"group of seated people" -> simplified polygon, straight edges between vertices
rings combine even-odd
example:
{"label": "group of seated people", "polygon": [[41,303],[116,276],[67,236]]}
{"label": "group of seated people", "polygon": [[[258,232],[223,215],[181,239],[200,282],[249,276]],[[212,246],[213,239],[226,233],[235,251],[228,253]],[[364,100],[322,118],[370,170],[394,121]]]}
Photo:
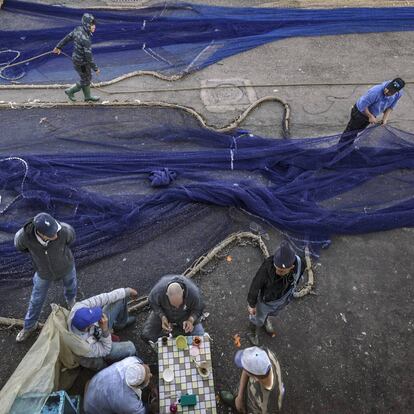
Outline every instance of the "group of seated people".
{"label": "group of seated people", "polygon": [[[104,293],[76,303],[68,316],[68,329],[81,338],[87,345],[89,350],[87,354],[79,357],[79,365],[99,371],[87,385],[84,400],[84,409],[86,414],[135,413],[146,413],[147,408],[141,398],[143,389],[148,386],[152,375],[148,365],[136,356],[136,349],[132,341],[114,342],[112,332],[120,330],[134,323],[136,318],[128,314],[127,300],[137,296],[137,292],[131,288],[121,288],[108,293]],[[158,338],[168,334],[173,336],[184,335],[203,336],[204,330],[201,322],[204,306],[200,291],[193,281],[182,275],[169,275],[161,278],[152,289],[148,298],[152,310],[143,327],[141,337],[156,351]],[[245,412],[246,406],[253,413],[275,413],[280,410],[284,391],[279,364],[274,354],[269,350],[255,346],[236,352],[235,364],[242,369],[239,390],[236,396],[227,391],[220,391],[222,402],[231,406],[238,412]]]}
{"label": "group of seated people", "polygon": [[[118,289],[76,302],[77,279],[73,254],[69,247],[75,239],[75,231],[69,224],[58,221],[47,213],[39,213],[15,234],[15,245],[18,250],[30,253],[36,271],[33,280],[34,284],[23,328],[16,337],[17,342],[24,342],[35,331],[50,282],[62,280],[69,313],[67,320],[67,329],[78,339],[72,350],[77,357],[79,365],[98,372],[85,387],[84,408],[86,414],[127,413],[147,413],[148,409],[142,399],[142,392],[148,385],[152,375],[150,370],[137,355],[136,347],[132,341],[120,341],[115,333],[135,323],[136,318],[128,313],[128,299],[137,297],[137,291],[130,287]],[[247,298],[247,307],[251,328],[248,337],[253,346],[236,353],[235,363],[242,371],[238,393],[234,395],[227,391],[220,391],[222,401],[241,413],[246,412],[256,414],[277,413],[280,409],[284,392],[279,364],[275,356],[270,350],[259,347],[259,332],[262,327],[273,336],[275,332],[272,321],[275,314],[290,302],[294,291],[305,269],[304,260],[298,256],[287,241],[283,241],[273,255],[265,259],[251,282]],[[182,275],[168,275],[161,278],[154,286],[147,297],[152,310],[141,331],[141,336],[156,352],[158,338],[168,334],[172,336],[185,335],[201,336],[205,333],[201,322],[204,306],[199,289],[192,280]]]}

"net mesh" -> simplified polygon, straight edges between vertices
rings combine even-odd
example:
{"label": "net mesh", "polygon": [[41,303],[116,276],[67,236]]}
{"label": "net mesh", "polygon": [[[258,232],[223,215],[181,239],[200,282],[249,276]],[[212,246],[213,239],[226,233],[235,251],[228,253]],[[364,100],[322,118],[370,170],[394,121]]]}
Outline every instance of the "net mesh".
{"label": "net mesh", "polygon": [[[94,10],[93,13],[97,19],[97,30],[93,36],[93,49],[96,62],[101,69],[100,81],[107,81],[140,71],[151,71],[166,75],[182,76],[210,65],[222,59],[271,41],[300,36],[314,36],[359,33],[405,31],[411,31],[414,15],[414,7],[394,7],[391,14],[388,8],[358,8],[315,10],[310,9],[258,8],[237,8],[208,6],[169,2],[164,1],[158,5],[131,10]],[[17,0],[6,0],[1,11],[0,48],[0,85],[14,82],[26,84],[58,84],[77,81],[76,74],[68,57],[48,54],[65,35],[79,25],[83,10],[51,6]],[[15,66],[8,66],[44,54],[46,55]],[[66,55],[71,55],[71,45],[64,48]]]}
{"label": "net mesh", "polygon": [[[140,247],[148,262],[147,275],[142,281],[143,291],[147,291],[163,271],[184,271],[186,266],[232,232],[249,229],[253,221],[268,223],[288,235],[300,249],[308,244],[314,253],[329,243],[333,234],[356,234],[414,225],[414,135],[397,129],[381,126],[367,129],[357,138],[355,149],[337,147],[338,136],[297,139],[265,138],[241,131],[226,134],[204,129],[191,116],[173,108],[121,107],[100,106],[87,108],[79,107],[0,110],[0,117],[3,133],[0,149],[0,282],[3,286],[14,287],[30,283],[32,268],[29,258],[16,250],[13,245],[13,234],[31,217],[41,211],[48,211],[59,220],[70,223],[77,231],[77,240],[73,250],[79,267]],[[177,177],[162,187],[152,187],[151,172],[163,172],[166,168]],[[171,268],[165,269],[166,256]]]}

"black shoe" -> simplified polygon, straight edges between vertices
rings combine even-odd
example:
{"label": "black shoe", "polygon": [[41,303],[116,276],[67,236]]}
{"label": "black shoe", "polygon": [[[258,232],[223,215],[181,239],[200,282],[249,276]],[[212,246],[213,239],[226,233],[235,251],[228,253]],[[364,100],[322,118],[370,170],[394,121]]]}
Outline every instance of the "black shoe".
{"label": "black shoe", "polygon": [[235,399],[236,398],[231,392],[227,391],[221,391],[220,390],[219,395],[223,403],[224,404],[231,407],[235,410],[236,410]]}
{"label": "black shoe", "polygon": [[260,328],[255,325],[251,322],[250,321],[249,331],[247,335],[247,337],[250,343],[254,346],[259,346],[259,330]]}

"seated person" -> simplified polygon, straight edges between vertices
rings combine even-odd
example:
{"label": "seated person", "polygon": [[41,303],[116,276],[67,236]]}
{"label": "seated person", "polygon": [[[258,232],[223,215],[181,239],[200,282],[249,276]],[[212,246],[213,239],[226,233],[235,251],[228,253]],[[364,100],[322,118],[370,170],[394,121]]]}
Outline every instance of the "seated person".
{"label": "seated person", "polygon": [[243,369],[240,380],[239,390],[237,396],[227,391],[220,391],[220,397],[224,403],[232,407],[239,413],[260,414],[270,414],[279,413],[281,409],[284,392],[284,387],[282,382],[280,365],[274,354],[269,350],[256,347],[252,347],[238,351],[235,356],[235,363],[238,367]]}
{"label": "seated person", "polygon": [[182,334],[185,335],[204,335],[204,330],[199,320],[202,314],[204,306],[199,290],[195,284],[187,277],[180,275],[169,275],[161,278],[153,288],[150,293],[148,298],[152,311],[143,328],[142,337],[144,341],[148,342],[154,347],[153,343],[161,336],[171,333],[175,336]]}
{"label": "seated person", "polygon": [[144,364],[141,360],[136,357],[129,357],[117,362],[97,373],[87,385],[85,390],[84,401],[84,412],[87,414],[125,414],[123,413],[144,414],[147,412],[147,408],[142,399],[142,390],[147,387],[152,376],[149,366]]}
{"label": "seated person", "polygon": [[104,293],[75,303],[68,317],[68,330],[82,338],[90,349],[86,355],[79,358],[79,364],[87,368],[95,370],[99,370],[106,367],[106,361],[117,361],[136,354],[136,350],[135,346],[131,341],[119,342],[112,342],[111,329],[120,330],[134,323],[136,318],[132,316],[128,316],[127,303],[127,297],[137,297],[136,289],[128,288],[120,288],[108,293]]}

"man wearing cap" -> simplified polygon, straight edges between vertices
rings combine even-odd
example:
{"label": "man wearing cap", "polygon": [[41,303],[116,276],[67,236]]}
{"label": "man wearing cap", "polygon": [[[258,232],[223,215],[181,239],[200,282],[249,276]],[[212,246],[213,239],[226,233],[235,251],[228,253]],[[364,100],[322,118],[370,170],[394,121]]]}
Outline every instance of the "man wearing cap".
{"label": "man wearing cap", "polygon": [[296,255],[290,244],[286,241],[282,241],[279,247],[274,254],[265,260],[252,280],[247,297],[249,317],[251,324],[251,331],[248,336],[253,345],[258,345],[259,341],[258,333],[260,327],[264,326],[268,333],[274,335],[275,331],[269,317],[273,316],[281,309],[290,302],[293,296],[293,292],[305,269],[305,264],[303,259]]}
{"label": "man wearing cap", "polygon": [[59,55],[64,46],[72,40],[74,43],[72,58],[73,64],[76,71],[80,77],[80,81],[70,88],[65,90],[65,93],[70,100],[74,102],[76,101],[75,94],[82,89],[84,96],[84,100],[94,102],[98,101],[100,97],[92,96],[90,90],[91,78],[92,80],[91,70],[94,70],[99,75],[99,69],[93,60],[91,45],[91,38],[96,29],[96,22],[94,16],[89,13],[85,13],[82,17],[82,25],[77,27],[56,45],[53,51],[54,53]]}
{"label": "man wearing cap", "polygon": [[144,364],[138,357],[128,357],[97,373],[87,385],[84,397],[84,412],[87,414],[146,414],[146,406],[142,400],[142,390],[148,386],[152,376],[149,366]]}
{"label": "man wearing cap", "polygon": [[236,397],[231,393],[227,391],[221,391],[220,396],[223,402],[237,410],[237,412],[252,414],[270,414],[279,413],[281,409],[284,392],[284,387],[282,381],[280,364],[273,353],[270,350],[257,347],[251,347],[237,352],[234,360],[236,365],[243,370],[241,375],[238,392]]}
{"label": "man wearing cap", "polygon": [[204,335],[204,330],[199,320],[202,314],[204,306],[198,287],[192,281],[186,277],[181,275],[167,275],[160,279],[151,291],[148,298],[152,311],[143,328],[142,339],[152,345],[159,337],[170,333],[188,335]]}
{"label": "man wearing cap", "polygon": [[[342,134],[338,144],[344,148],[351,146],[355,140],[359,132],[364,129],[370,124],[374,125],[377,124],[386,125],[392,111],[396,106],[403,93],[402,90],[406,83],[400,78],[395,78],[394,80],[384,82],[369,89],[366,94],[359,98],[351,111],[351,118],[346,128]],[[383,115],[381,120],[378,118],[382,113]]]}
{"label": "man wearing cap", "polygon": [[48,290],[50,282],[61,280],[64,286],[64,295],[69,309],[74,305],[77,291],[77,282],[74,258],[69,246],[75,241],[75,231],[70,225],[56,220],[49,214],[43,212],[30,219],[16,234],[14,240],[15,246],[19,251],[30,253],[35,271],[33,279],[33,287],[28,310],[25,317],[23,329],[18,334],[16,338],[17,342],[25,341],[35,330]]}
{"label": "man wearing cap", "polygon": [[[137,297],[137,290],[130,288],[120,288],[108,293],[104,293],[76,303],[71,310],[67,320],[68,330],[79,336],[85,343],[89,349],[88,353],[79,358],[79,364],[84,367],[98,371],[106,367],[107,362],[118,361],[122,359],[136,354],[136,350],[135,346],[131,341],[117,342],[112,341],[111,330],[120,330],[134,323],[137,318],[128,315],[127,302],[128,297]],[[72,350],[75,354],[77,350]]]}

